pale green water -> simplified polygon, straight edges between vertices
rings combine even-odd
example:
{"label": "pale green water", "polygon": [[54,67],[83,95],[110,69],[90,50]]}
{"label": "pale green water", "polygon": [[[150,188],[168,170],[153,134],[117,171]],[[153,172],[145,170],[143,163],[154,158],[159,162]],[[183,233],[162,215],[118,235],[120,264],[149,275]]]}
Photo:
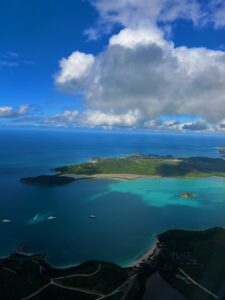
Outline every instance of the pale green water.
{"label": "pale green water", "polygon": [[[123,199],[123,195],[129,195],[136,198],[140,201],[139,205],[142,206],[141,212],[137,206],[135,211],[131,205],[127,206],[127,214],[131,214],[130,218],[139,229],[141,223],[146,225],[145,231],[139,233],[141,237],[145,237],[145,245],[139,253],[128,260],[123,262],[123,264],[130,263],[142,255],[153,244],[156,235],[169,229],[173,229],[178,228],[183,229],[198,230],[216,226],[225,226],[225,220],[224,216],[225,206],[225,178],[215,177],[210,178],[188,179],[167,178],[126,180],[114,180],[109,182],[108,190],[94,195],[88,201],[96,201],[110,197],[114,195],[116,204],[120,200],[121,209],[126,202]],[[188,192],[193,194],[194,198],[182,198],[180,194],[184,192]],[[106,201],[104,205],[109,205]],[[127,218],[126,214],[123,218]]]}

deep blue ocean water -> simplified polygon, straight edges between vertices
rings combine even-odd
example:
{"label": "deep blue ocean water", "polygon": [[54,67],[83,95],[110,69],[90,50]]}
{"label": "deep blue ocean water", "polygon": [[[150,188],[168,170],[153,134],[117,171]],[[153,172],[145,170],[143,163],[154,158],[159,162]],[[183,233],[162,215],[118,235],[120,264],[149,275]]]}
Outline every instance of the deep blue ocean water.
{"label": "deep blue ocean water", "polygon": [[[134,153],[171,154],[178,156],[200,156],[219,157],[216,147],[225,146],[225,137],[208,135],[203,136],[150,133],[115,133],[109,131],[105,132],[81,132],[61,130],[56,131],[50,130],[0,130],[0,233],[1,239],[0,256],[7,255],[17,249],[19,245],[26,243],[28,253],[39,252],[46,253],[48,261],[57,266],[76,264],[91,259],[98,259],[116,262],[122,265],[127,265],[140,256],[153,242],[156,234],[171,228],[201,229],[216,226],[225,226],[225,179],[219,178],[197,179],[140,179],[132,181],[100,180],[83,180],[65,186],[51,187],[31,186],[20,183],[19,179],[24,176],[32,176],[50,172],[51,168],[67,164],[84,161],[96,156],[107,157]],[[183,199],[178,196],[184,191],[189,191],[196,194],[195,199]],[[1,223],[1,219],[10,219],[12,223]],[[90,214],[96,214],[96,220],[89,219]],[[48,216],[55,216],[56,220],[48,221]]]}

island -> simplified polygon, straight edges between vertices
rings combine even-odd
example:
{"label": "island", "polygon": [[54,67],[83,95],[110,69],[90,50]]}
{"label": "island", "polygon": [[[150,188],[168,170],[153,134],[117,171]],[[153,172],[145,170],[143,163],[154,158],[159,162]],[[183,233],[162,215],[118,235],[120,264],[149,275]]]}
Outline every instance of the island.
{"label": "island", "polygon": [[100,179],[104,178],[109,179],[124,179],[128,180],[140,178],[157,178],[161,177],[180,178],[195,178],[215,176],[225,176],[225,160],[221,158],[195,157],[185,158],[180,158],[169,155],[167,156],[162,156],[150,154],[148,155],[135,154],[122,157],[102,158],[95,158],[90,161],[77,164],[60,167],[53,169],[54,175],[46,175],[34,177],[23,178],[20,180],[24,183],[52,185],[63,184],[83,179],[94,179],[98,178]]}
{"label": "island", "polygon": [[43,254],[27,255],[20,253],[14,253],[8,257],[0,259],[0,298],[6,300],[62,300],[87,300],[97,299],[114,300],[146,300],[153,294],[159,298],[162,293],[175,296],[169,299],[207,300],[214,299],[225,299],[225,229],[216,227],[203,231],[170,230],[158,235],[154,247],[130,267],[121,267],[115,264],[101,261],[88,261],[77,266],[63,269],[54,268],[47,263]]}
{"label": "island", "polygon": [[183,198],[193,198],[194,196],[195,195],[189,192],[183,192],[183,194],[182,192],[180,196]]}
{"label": "island", "polygon": [[99,178],[106,177],[106,178],[115,177],[130,179],[138,177],[197,177],[220,176],[225,176],[225,160],[220,158],[197,157],[183,158],[178,158],[171,156],[143,155],[140,154],[136,155],[130,155],[123,157],[101,158],[78,164],[60,167],[53,170],[64,176],[70,176],[78,179],[83,176],[95,177]]}

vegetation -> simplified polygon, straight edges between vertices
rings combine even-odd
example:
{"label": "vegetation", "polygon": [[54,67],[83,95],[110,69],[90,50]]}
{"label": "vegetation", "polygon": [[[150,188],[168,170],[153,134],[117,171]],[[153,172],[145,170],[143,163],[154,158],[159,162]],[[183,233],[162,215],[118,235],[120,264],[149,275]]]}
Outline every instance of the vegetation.
{"label": "vegetation", "polygon": [[129,273],[124,271],[124,269],[120,267],[113,264],[109,264],[105,263],[100,265],[102,266],[101,267],[99,271],[94,275],[90,277],[72,277],[58,280],[57,282],[64,285],[64,286],[73,287],[77,287],[86,289],[90,289],[100,293],[107,294],[108,294],[114,290],[119,286],[123,284],[128,278]]}
{"label": "vegetation", "polygon": [[32,298],[32,300],[94,300],[98,298],[99,297],[91,294],[86,294],[82,292],[69,290],[64,289],[56,287],[57,286],[49,286],[48,288],[43,291],[37,296]]}
{"label": "vegetation", "polygon": [[34,255],[28,256],[16,253],[8,257],[0,260],[0,299],[9,300],[19,300],[31,295],[32,295],[31,300],[68,300],[72,299],[83,300],[92,300],[100,298],[103,295],[108,295],[114,292],[119,295],[121,291],[116,289],[128,280],[132,273],[129,269],[120,267],[116,265],[109,263],[93,261],[85,262],[79,266],[65,269],[59,269],[51,267],[43,258],[41,255]]}
{"label": "vegetation", "polygon": [[178,266],[195,281],[202,286],[219,297],[221,300],[225,295],[224,287],[225,285],[225,230],[221,228],[213,228],[208,230],[199,232],[191,231],[175,230],[169,231],[163,234],[159,235],[159,242],[165,245],[170,253],[174,253],[173,256],[168,255],[167,259],[167,263],[172,263],[175,267],[176,272],[162,270],[161,275],[173,286],[178,289],[190,300],[202,300],[213,299],[212,296],[207,293],[196,285],[186,280],[182,280],[183,274],[177,271]]}
{"label": "vegetation", "polygon": [[28,296],[33,296],[29,299],[36,300],[93,300],[102,298],[112,300],[141,300],[146,288],[145,284],[147,280],[154,272],[158,272],[169,284],[180,291],[188,300],[209,300],[218,297],[218,299],[224,299],[225,293],[225,229],[221,228],[213,228],[205,231],[197,231],[171,230],[159,235],[157,244],[155,250],[139,267],[127,268],[122,268],[114,264],[104,262],[94,261],[85,262],[79,266],[65,269],[59,269],[51,267],[44,259],[42,255],[36,255],[28,256],[16,253],[6,258],[0,260],[0,299],[9,300],[18,300]]}
{"label": "vegetation", "polygon": [[29,177],[23,178],[22,177],[21,182],[28,184],[46,185],[51,185],[49,186],[56,185],[62,185],[70,183],[74,181],[74,179],[69,177],[64,176],[52,175],[40,175],[42,176],[33,177]]}
{"label": "vegetation", "polygon": [[221,159],[202,157],[180,158],[175,158],[170,156],[140,155],[130,155],[130,156],[118,158],[97,158],[94,160],[89,162],[57,168],[54,170],[64,174],[90,175],[107,174],[131,174],[147,176],[178,177],[196,177],[219,176],[225,176],[225,160]]}

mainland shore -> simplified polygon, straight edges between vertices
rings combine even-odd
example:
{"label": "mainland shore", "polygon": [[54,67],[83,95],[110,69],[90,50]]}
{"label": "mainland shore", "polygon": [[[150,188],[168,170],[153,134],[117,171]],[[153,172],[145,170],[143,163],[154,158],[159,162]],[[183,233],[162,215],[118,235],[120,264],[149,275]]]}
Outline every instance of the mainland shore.
{"label": "mainland shore", "polygon": [[139,264],[146,263],[152,256],[157,254],[159,250],[158,245],[159,241],[156,237],[156,239],[153,245],[148,248],[143,255],[142,255],[135,261],[129,266],[132,267],[138,267],[141,265]]}

